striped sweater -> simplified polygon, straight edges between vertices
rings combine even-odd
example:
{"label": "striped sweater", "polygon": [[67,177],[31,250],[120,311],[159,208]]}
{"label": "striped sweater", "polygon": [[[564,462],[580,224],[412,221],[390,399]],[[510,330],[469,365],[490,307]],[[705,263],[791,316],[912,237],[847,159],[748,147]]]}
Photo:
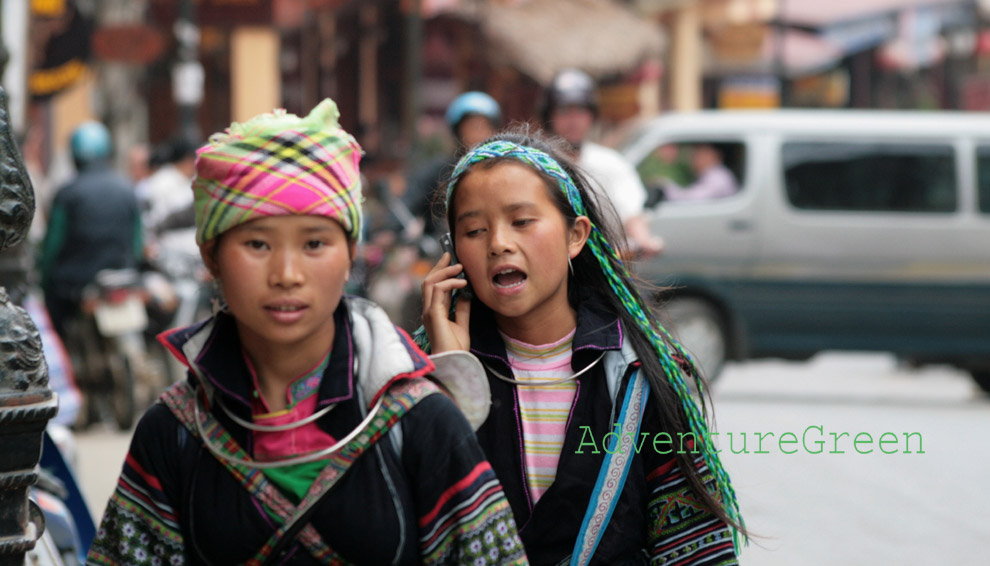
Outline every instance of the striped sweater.
{"label": "striped sweater", "polygon": [[571,348],[574,330],[558,341],[544,345],[530,345],[501,334],[506,344],[506,352],[516,380],[535,386],[518,386],[518,394],[524,444],[524,456],[529,490],[533,501],[538,501],[554,480],[577,387],[575,382],[541,385],[574,375],[571,366]]}

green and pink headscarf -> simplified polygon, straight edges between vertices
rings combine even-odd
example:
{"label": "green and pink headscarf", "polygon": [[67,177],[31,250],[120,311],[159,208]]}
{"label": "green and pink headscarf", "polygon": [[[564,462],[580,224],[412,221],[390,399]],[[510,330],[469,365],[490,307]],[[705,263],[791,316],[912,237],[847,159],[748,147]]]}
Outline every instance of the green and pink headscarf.
{"label": "green and pink headscarf", "polygon": [[315,215],[329,217],[339,222],[352,240],[360,240],[362,219],[359,165],[362,151],[356,140],[339,126],[339,111],[333,100],[325,99],[306,116],[301,118],[282,109],[258,116],[242,123],[235,122],[224,132],[212,134],[208,144],[198,150],[193,186],[198,244],[202,245],[233,227],[258,218],[285,215]]}

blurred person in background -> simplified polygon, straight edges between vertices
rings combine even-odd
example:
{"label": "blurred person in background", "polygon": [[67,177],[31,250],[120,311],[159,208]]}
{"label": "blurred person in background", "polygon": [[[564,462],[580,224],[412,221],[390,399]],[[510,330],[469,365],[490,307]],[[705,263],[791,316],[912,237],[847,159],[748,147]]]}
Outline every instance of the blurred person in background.
{"label": "blurred person in background", "polygon": [[576,69],[565,69],[555,76],[549,88],[543,111],[543,119],[550,132],[564,139],[570,147],[570,157],[603,189],[610,199],[628,236],[631,249],[642,257],[658,256],[663,250],[663,240],[650,233],[644,214],[644,204],[647,198],[647,192],[634,168],[616,151],[588,140],[589,134],[597,117],[597,101],[594,81],[588,74]]}
{"label": "blurred person in background", "polygon": [[136,267],[143,255],[143,242],[141,220],[134,188],[125,178],[111,169],[112,142],[110,132],[102,123],[84,122],[72,132],[70,148],[77,172],[75,178],[57,191],[53,201],[42,246],[39,269],[46,303],[53,325],[59,335],[65,338],[65,321],[78,311],[83,287],[94,280],[99,270]]}
{"label": "blurred person in background", "polygon": [[145,144],[136,144],[127,151],[127,159],[128,175],[131,181],[136,187],[141,184],[143,180],[149,177],[152,173],[150,164],[151,152],[149,147]]}
{"label": "blurred person in background", "polygon": [[194,227],[193,199],[190,189],[194,173],[196,144],[183,137],[177,137],[165,142],[164,149],[165,163],[149,176],[141,191],[145,200],[144,224],[149,233],[157,236],[167,231],[181,229],[190,229]]}
{"label": "blurred person in background", "polygon": [[421,219],[424,223],[423,233],[435,237],[439,235],[431,213],[432,198],[441,178],[450,172],[457,161],[468,149],[490,137],[501,125],[501,109],[497,101],[488,94],[478,91],[469,91],[460,95],[453,100],[446,110],[445,119],[455,138],[457,146],[452,153],[438,158],[418,169],[409,177],[402,201],[414,217]]}
{"label": "blurred person in background", "polygon": [[665,199],[674,201],[699,200],[707,200],[721,198],[735,194],[739,189],[738,184],[732,172],[723,164],[722,157],[718,150],[710,144],[697,144],[693,149],[691,155],[691,165],[697,180],[685,187],[673,180],[669,180],[661,185]]}
{"label": "blurred person in background", "polygon": [[694,176],[692,172],[688,157],[684,153],[679,145],[674,143],[666,143],[658,147],[637,166],[637,171],[642,179],[648,184],[670,181],[682,186],[689,184]]}

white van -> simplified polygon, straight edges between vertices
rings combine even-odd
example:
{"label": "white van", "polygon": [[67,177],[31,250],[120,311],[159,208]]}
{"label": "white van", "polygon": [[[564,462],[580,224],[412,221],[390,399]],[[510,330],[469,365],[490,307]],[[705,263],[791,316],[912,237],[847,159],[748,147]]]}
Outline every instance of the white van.
{"label": "white van", "polygon": [[684,191],[663,193],[681,196],[690,191],[691,178],[682,163],[662,164],[658,158],[673,147],[683,154],[702,146],[715,147],[738,186],[730,196],[700,200],[661,200],[651,213],[651,230],[665,239],[666,251],[661,257],[638,266],[638,273],[657,285],[673,287],[664,293],[675,331],[712,378],[725,360],[764,357],[805,358],[823,350],[886,350],[914,363],[950,363],[969,370],[982,388],[990,392],[990,114],[864,111],[711,112],[662,116],[647,124],[623,150],[649,187],[671,186],[666,177],[681,175]]}

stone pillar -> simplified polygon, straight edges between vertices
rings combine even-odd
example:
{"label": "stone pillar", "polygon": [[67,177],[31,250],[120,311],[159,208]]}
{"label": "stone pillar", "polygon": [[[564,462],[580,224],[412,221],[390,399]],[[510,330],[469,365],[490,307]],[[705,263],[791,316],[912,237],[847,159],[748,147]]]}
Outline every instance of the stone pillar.
{"label": "stone pillar", "polygon": [[[57,398],[48,386],[47,371],[38,330],[25,311],[11,302],[4,287],[0,287],[0,456],[0,566],[22,566],[27,551],[33,548],[44,529],[44,519],[39,507],[28,499],[28,490],[38,479],[37,467],[40,458],[43,434],[47,423],[57,412]],[[0,88],[0,251],[16,245],[26,237],[34,212],[35,203],[31,184],[11,132],[6,93]]]}

